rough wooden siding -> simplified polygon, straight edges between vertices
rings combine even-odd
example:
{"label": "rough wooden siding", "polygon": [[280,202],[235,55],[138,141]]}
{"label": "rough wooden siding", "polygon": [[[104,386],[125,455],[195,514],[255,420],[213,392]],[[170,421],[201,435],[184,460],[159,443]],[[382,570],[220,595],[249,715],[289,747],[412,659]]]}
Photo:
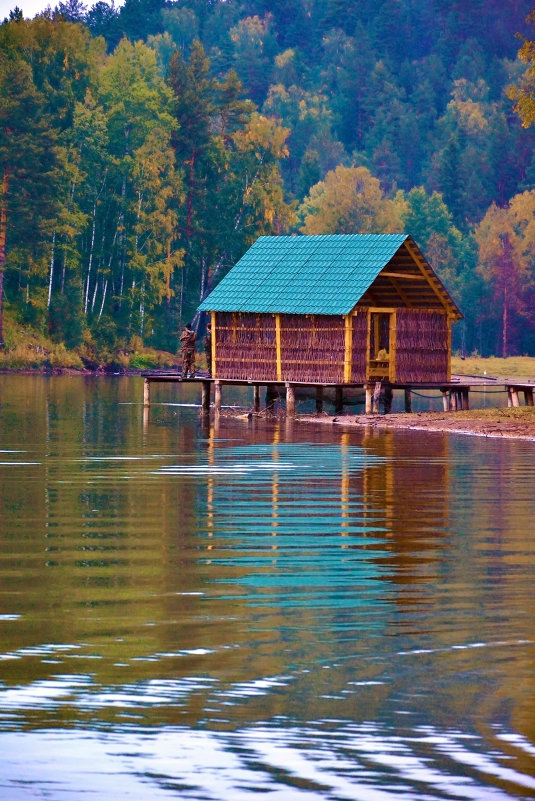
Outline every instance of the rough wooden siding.
{"label": "rough wooden siding", "polygon": [[352,318],[352,358],[351,381],[355,383],[364,383],[366,379],[367,341],[367,332],[368,320],[367,309],[359,310]]}
{"label": "rough wooden siding", "polygon": [[318,315],[307,316],[282,314],[280,318],[281,322],[281,363],[283,380],[310,382],[342,383],[344,374],[345,336],[345,323],[343,317]]}
{"label": "rough wooden siding", "polygon": [[[329,316],[280,315],[281,377],[277,377],[277,344],[275,316],[270,314],[216,313],[216,377],[243,380],[275,381],[280,380],[316,383],[344,383],[345,325],[343,317]],[[447,316],[443,312],[412,309],[398,309],[396,313],[396,383],[443,382],[448,380],[449,353]],[[364,309],[352,317],[352,344],[351,383],[365,383],[367,350],[367,313]]]}
{"label": "rough wooden siding", "polygon": [[448,380],[448,366],[449,360],[447,315],[441,312],[412,309],[398,309],[396,313],[396,383],[440,382]]}
{"label": "rough wooden siding", "polygon": [[229,313],[218,312],[216,316],[216,378],[275,381],[277,377],[276,370],[276,344],[275,319],[273,315]]}

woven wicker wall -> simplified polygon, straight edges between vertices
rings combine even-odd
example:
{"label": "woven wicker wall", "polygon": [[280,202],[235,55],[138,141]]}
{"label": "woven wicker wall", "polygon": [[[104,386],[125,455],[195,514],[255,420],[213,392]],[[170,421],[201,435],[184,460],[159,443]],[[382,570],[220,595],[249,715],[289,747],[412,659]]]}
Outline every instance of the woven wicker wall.
{"label": "woven wicker wall", "polygon": [[437,382],[446,381],[448,377],[448,365],[449,359],[447,318],[445,313],[412,309],[398,309],[396,313],[396,382],[402,383],[415,382]]}
{"label": "woven wicker wall", "polygon": [[345,326],[343,317],[316,315],[311,316],[291,315],[281,315],[281,357],[282,379],[292,381],[338,383],[343,382],[345,343]]}
{"label": "woven wicker wall", "polygon": [[357,310],[357,314],[352,319],[352,358],[351,381],[355,383],[364,383],[366,379],[367,338],[368,318],[367,309]]}
{"label": "woven wicker wall", "polygon": [[216,377],[221,378],[248,380],[259,379],[269,381],[277,379],[276,362],[276,343],[275,320],[273,315],[239,314],[217,312],[216,318]]}
{"label": "woven wicker wall", "polygon": [[[344,383],[345,322],[343,317],[328,316],[280,315],[281,366],[281,380],[301,382]],[[268,314],[238,314],[218,312],[216,316],[216,377],[243,380],[277,381],[277,341],[275,316]],[[447,318],[445,313],[415,309],[397,309],[396,314],[396,383],[442,382],[447,380],[449,363]],[[367,330],[367,310],[363,309],[352,317],[352,358],[351,383],[366,383]]]}
{"label": "woven wicker wall", "polygon": [[[344,319],[340,317],[326,316],[280,315],[281,371],[282,380],[309,382],[339,383],[343,381],[344,369],[345,337]],[[216,316],[216,376],[220,378],[271,381],[277,380],[276,320],[274,315],[238,314],[218,312]]]}

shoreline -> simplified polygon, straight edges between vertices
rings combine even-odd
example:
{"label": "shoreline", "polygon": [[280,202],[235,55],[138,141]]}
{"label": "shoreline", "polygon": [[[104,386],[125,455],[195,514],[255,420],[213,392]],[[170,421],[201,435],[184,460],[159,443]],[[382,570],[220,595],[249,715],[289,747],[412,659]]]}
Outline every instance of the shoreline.
{"label": "shoreline", "polygon": [[522,439],[535,442],[535,407],[523,406],[463,411],[441,412],[420,412],[366,415],[308,415],[298,417],[299,422],[338,425],[354,428],[370,428],[382,430],[421,431],[458,434],[494,438]]}
{"label": "shoreline", "polygon": [[[442,412],[438,411],[382,414],[348,414],[330,415],[325,413],[301,415],[295,417],[296,422],[329,425],[337,425],[355,429],[369,428],[381,430],[420,431],[477,436],[488,438],[498,438],[521,439],[527,441],[535,441],[535,406],[519,406],[517,407],[502,407]],[[81,377],[115,376],[132,377],[141,375],[144,370],[132,369],[114,372],[101,369],[55,368],[44,369],[26,368],[0,368],[0,375],[33,375],[43,377],[62,375],[77,375]]]}

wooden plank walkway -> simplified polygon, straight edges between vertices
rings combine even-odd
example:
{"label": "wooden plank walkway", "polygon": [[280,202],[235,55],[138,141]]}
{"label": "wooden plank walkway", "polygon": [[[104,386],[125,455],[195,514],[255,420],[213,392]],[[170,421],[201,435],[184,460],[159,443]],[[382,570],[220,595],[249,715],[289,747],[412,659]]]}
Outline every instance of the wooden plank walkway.
{"label": "wooden plank walkway", "polygon": [[300,388],[307,388],[315,393],[316,409],[318,413],[323,410],[324,390],[335,390],[335,413],[341,413],[344,402],[344,391],[357,389],[364,390],[366,413],[371,414],[379,412],[379,398],[382,393],[386,413],[390,412],[394,390],[404,391],[405,411],[412,412],[412,393],[416,391],[437,390],[442,393],[444,411],[452,411],[469,409],[469,392],[477,388],[502,387],[507,394],[507,406],[520,406],[520,395],[523,394],[525,405],[534,406],[535,379],[501,378],[478,376],[452,375],[450,382],[438,382],[389,384],[371,381],[367,383],[319,383],[284,381],[266,381],[235,379],[218,379],[199,374],[192,378],[183,378],[181,372],[160,371],[142,372],[144,383],[144,406],[150,407],[150,383],[170,383],[201,384],[201,408],[203,412],[209,412],[211,407],[211,389],[214,385],[214,407],[217,412],[221,410],[222,398],[222,390],[224,386],[251,386],[253,390],[253,411],[260,411],[260,387],[266,387],[266,409],[272,408],[282,389],[286,396],[286,414],[295,416],[296,391]]}

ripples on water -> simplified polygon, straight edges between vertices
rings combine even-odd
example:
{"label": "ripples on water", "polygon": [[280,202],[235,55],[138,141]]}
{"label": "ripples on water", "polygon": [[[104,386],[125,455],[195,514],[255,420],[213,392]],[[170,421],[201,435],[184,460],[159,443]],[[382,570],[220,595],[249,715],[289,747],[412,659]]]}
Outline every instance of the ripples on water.
{"label": "ripples on water", "polygon": [[438,435],[354,432],[225,418],[201,426],[196,407],[180,406],[167,386],[144,423],[139,380],[30,379],[1,376],[0,517],[0,798],[130,798],[248,799],[260,792],[274,799],[503,799],[535,797],[535,706],[532,592],[534,573],[532,522],[534,507],[534,445]]}

